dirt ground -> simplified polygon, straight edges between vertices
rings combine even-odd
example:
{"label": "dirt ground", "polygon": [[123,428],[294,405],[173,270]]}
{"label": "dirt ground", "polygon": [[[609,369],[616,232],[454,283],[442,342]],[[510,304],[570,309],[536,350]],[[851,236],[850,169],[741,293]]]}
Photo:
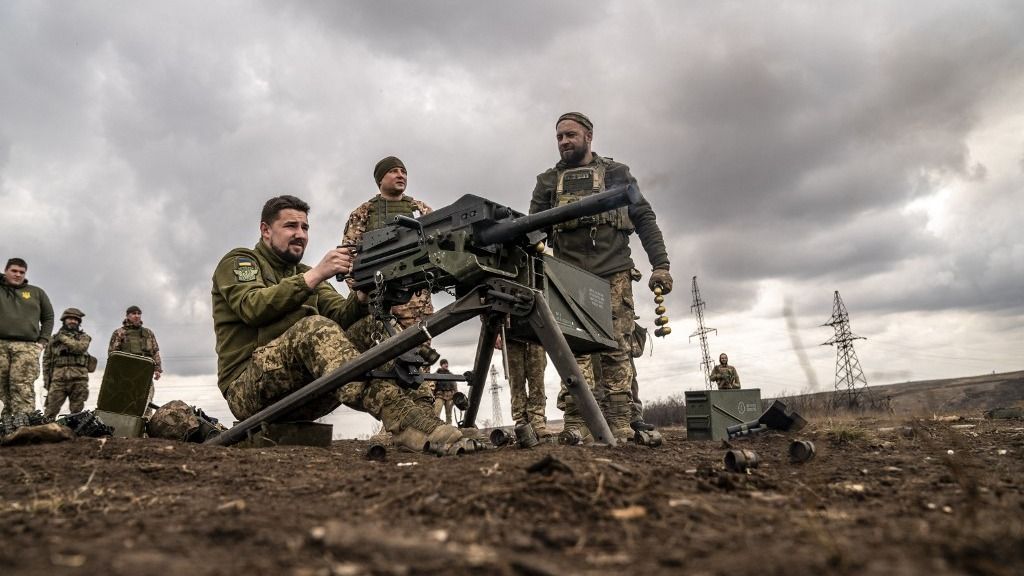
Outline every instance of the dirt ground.
{"label": "dirt ground", "polygon": [[[390,450],[384,462],[367,461],[365,441],[336,441],[329,449],[301,447],[258,449],[222,448],[157,440],[83,439],[57,444],[0,448],[0,574],[218,575],[223,574],[344,575],[373,574],[814,574],[1021,574],[1024,569],[1024,422],[1020,421],[866,419],[814,422],[797,436],[772,432],[732,443],[757,452],[761,467],[744,474],[727,472],[721,463],[726,449],[721,442],[686,442],[683,430],[667,430],[665,446],[503,448],[447,459]],[[790,464],[787,446],[794,437],[814,441],[818,455],[806,464]],[[527,472],[528,467],[549,456],[557,460],[543,472]]]}

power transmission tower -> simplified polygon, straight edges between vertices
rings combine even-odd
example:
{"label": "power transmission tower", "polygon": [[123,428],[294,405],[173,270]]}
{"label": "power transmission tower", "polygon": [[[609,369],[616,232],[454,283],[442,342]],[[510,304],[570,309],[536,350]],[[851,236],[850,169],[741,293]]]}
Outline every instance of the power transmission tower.
{"label": "power transmission tower", "polygon": [[493,418],[492,426],[497,427],[503,426],[502,413],[499,401],[499,393],[502,388],[497,379],[498,372],[496,367],[492,365],[490,370],[491,380],[491,385],[489,389],[491,393],[492,402]]}
{"label": "power transmission tower", "polygon": [[849,315],[838,291],[835,291],[833,311],[830,321],[821,326],[832,326],[835,331],[834,336],[821,345],[836,345],[837,357],[835,373],[835,395],[837,399],[845,396],[847,406],[852,408],[860,406],[862,392],[864,392],[868,385],[853,345],[854,340],[867,338],[854,335],[851,330],[849,320]]}
{"label": "power transmission tower", "polygon": [[691,342],[694,336],[698,336],[701,345],[702,361],[700,365],[703,369],[706,388],[711,389],[710,373],[713,365],[709,351],[707,339],[707,334],[713,332],[717,335],[717,329],[705,327],[703,312],[705,302],[701,299],[697,282],[697,278],[695,275],[692,280],[692,288],[693,302],[691,309],[696,317],[698,327],[696,331],[690,335]]}

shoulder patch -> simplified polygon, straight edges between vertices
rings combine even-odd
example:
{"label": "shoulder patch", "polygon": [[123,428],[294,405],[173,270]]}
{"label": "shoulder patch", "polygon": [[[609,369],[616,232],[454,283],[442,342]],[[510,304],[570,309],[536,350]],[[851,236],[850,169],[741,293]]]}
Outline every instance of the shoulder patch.
{"label": "shoulder patch", "polygon": [[255,281],[259,273],[258,267],[252,258],[245,256],[238,256],[235,261],[235,267],[233,271],[239,282],[246,282]]}

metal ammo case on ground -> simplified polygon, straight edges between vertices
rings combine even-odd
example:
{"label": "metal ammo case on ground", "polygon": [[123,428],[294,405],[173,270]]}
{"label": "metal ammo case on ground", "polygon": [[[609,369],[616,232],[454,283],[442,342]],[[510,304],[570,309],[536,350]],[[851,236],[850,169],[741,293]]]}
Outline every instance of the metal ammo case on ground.
{"label": "metal ammo case on ground", "polygon": [[[484,198],[467,194],[452,204],[417,219],[399,216],[392,225],[365,233],[353,267],[354,289],[369,293],[371,315],[382,324],[381,341],[346,365],[319,378],[207,442],[226,446],[238,442],[264,422],[277,422],[306,402],[367,376],[395,378],[403,386],[415,386],[424,379],[439,376],[420,373],[414,354],[407,354],[434,337],[472,318],[483,317],[473,371],[465,375],[470,387],[469,404],[460,427],[474,427],[497,334],[508,319],[517,336],[542,344],[574,399],[597,442],[614,446],[616,442],[573,356],[615,347],[612,329],[609,285],[605,280],[550,257],[538,258],[545,236],[543,230],[555,224],[637,203],[642,197],[634,186],[625,186],[586,197],[579,201],[527,216]],[[407,302],[419,289],[452,292],[457,300],[413,327],[397,333],[389,320],[391,306]],[[397,360],[390,374],[375,370],[391,360]]]}

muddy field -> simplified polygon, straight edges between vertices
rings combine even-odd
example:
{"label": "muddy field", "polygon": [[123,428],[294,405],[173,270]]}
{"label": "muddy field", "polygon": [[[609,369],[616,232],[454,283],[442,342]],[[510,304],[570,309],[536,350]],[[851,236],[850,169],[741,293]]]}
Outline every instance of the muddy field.
{"label": "muddy field", "polygon": [[[958,421],[864,419],[814,422],[797,437],[813,441],[818,455],[805,465],[790,464],[786,451],[793,436],[773,432],[732,443],[757,452],[761,466],[745,475],[723,470],[721,442],[686,442],[682,430],[668,430],[664,447],[578,448],[546,445],[529,450],[506,448],[449,459],[390,451],[383,463],[365,460],[366,441],[338,441],[328,449],[284,447],[268,449],[219,448],[157,440],[85,439],[50,445],[0,448],[0,565],[2,574],[212,575],[217,574],[347,575],[368,574],[893,574],[1020,574],[1024,568],[1024,421],[967,419]],[[538,472],[526,470],[548,456],[555,460]]]}

